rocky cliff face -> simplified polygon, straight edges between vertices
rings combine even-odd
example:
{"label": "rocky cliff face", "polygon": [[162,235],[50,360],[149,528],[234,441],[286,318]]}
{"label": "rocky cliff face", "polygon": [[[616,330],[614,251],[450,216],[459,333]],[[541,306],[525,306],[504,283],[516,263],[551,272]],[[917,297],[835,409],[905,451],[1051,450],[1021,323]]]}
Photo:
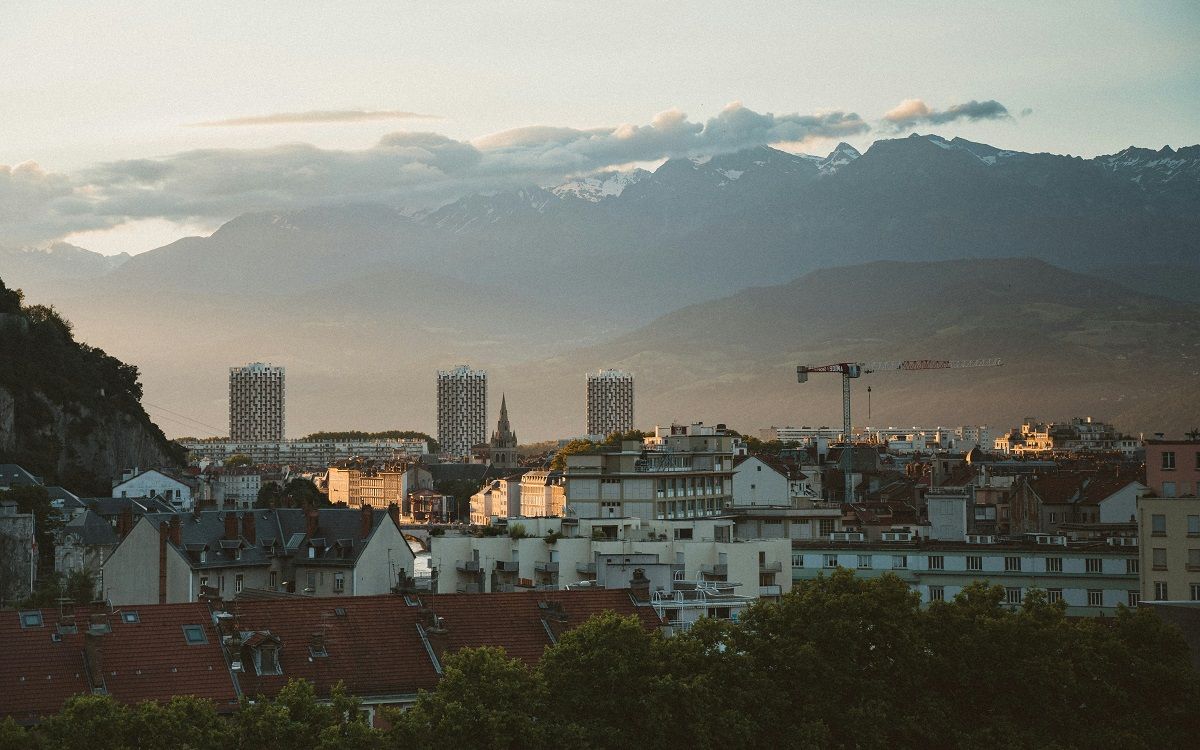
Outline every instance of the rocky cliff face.
{"label": "rocky cliff face", "polygon": [[112,478],[129,467],[176,467],[182,464],[183,450],[168,440],[140,406],[141,391],[137,369],[72,338],[71,325],[50,308],[41,306],[20,307],[21,298],[5,288],[0,280],[0,294],[8,324],[0,326],[0,463],[15,463],[73,491],[85,494],[109,493]]}

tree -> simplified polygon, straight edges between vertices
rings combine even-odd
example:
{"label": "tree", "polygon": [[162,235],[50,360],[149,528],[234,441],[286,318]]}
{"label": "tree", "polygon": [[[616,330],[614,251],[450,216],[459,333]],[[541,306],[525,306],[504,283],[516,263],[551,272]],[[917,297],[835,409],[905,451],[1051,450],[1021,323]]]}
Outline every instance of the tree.
{"label": "tree", "polygon": [[254,465],[252,459],[246,454],[235,453],[227,458],[224,463],[225,466],[233,468],[238,467],[246,467]]}
{"label": "tree", "polygon": [[357,700],[349,696],[341,682],[335,687],[328,702],[319,702],[312,684],[302,680],[291,679],[273,699],[244,700],[233,722],[233,736],[237,738],[237,747],[249,750],[291,750],[295,748],[315,748],[319,750],[364,750],[377,747],[378,735],[366,725]]}
{"label": "tree", "polygon": [[150,748],[174,748],[182,750],[226,750],[233,741],[230,723],[217,714],[215,707],[211,701],[189,696],[177,696],[164,704],[150,701],[139,704],[131,717],[134,735],[137,739],[137,747]]}
{"label": "tree", "polygon": [[552,746],[548,741],[554,722],[542,720],[545,692],[536,674],[521,661],[509,658],[500,647],[464,648],[444,659],[443,677],[434,691],[422,692],[417,701],[408,711],[390,716],[393,726],[388,738],[393,747],[527,748],[534,749]]}
{"label": "tree", "polygon": [[80,695],[68,699],[61,711],[45,720],[38,726],[37,735],[49,747],[59,750],[123,750],[136,746],[132,710],[106,695]]}
{"label": "tree", "polygon": [[330,507],[327,494],[321,492],[311,480],[304,478],[291,479],[282,489],[274,482],[261,486],[256,501],[256,507],[263,508],[281,507],[292,508],[309,508]]}
{"label": "tree", "polygon": [[576,439],[570,441],[564,446],[558,449],[555,453],[550,466],[551,470],[565,470],[567,457],[571,455],[586,454],[595,453],[599,445],[587,439]]}

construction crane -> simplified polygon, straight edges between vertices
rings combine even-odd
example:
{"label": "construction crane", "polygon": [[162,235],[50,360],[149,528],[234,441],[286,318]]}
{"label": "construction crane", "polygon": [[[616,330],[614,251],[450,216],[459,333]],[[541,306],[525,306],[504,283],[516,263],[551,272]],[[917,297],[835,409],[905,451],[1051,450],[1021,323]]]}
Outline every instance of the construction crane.
{"label": "construction crane", "polygon": [[843,438],[845,442],[841,458],[845,487],[845,502],[853,502],[854,498],[852,476],[852,450],[850,380],[869,373],[902,370],[959,369],[1002,366],[1003,362],[997,358],[968,360],[948,360],[926,359],[868,363],[848,362],[817,366],[797,366],[796,371],[798,383],[806,383],[810,373],[838,373],[842,374],[843,394]]}

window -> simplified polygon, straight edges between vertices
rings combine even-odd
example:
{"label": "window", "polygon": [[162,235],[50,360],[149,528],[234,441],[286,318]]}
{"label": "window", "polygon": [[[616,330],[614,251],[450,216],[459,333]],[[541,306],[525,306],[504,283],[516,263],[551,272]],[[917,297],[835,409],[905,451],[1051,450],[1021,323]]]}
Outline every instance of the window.
{"label": "window", "polygon": [[1161,456],[1161,468],[1164,470],[1174,470],[1176,465],[1175,461],[1176,457],[1174,451],[1164,451]]}
{"label": "window", "polygon": [[928,568],[931,570],[944,570],[944,556],[940,555],[933,555],[928,557]]}
{"label": "window", "polygon": [[130,624],[140,623],[140,617],[138,612],[133,610],[126,610],[121,612],[121,616],[122,622]]}
{"label": "window", "polygon": [[907,555],[892,555],[892,569],[907,569],[908,566]]}
{"label": "window", "polygon": [[235,577],[235,593],[239,593],[243,590],[244,580],[244,574],[237,574]]}
{"label": "window", "polygon": [[34,610],[32,611],[23,611],[19,613],[21,629],[43,627],[43,619],[40,610]]}
{"label": "window", "polygon": [[1152,536],[1166,536],[1166,518],[1164,514],[1152,514]]}
{"label": "window", "polygon": [[273,590],[277,589],[277,571],[271,571],[269,575],[269,589]]}
{"label": "window", "polygon": [[1126,574],[1131,575],[1138,574],[1140,566],[1138,558],[1126,558]]}
{"label": "window", "polygon": [[1098,589],[1088,589],[1087,594],[1088,606],[1093,607],[1103,607],[1103,591]]}
{"label": "window", "polygon": [[276,645],[272,644],[264,644],[256,650],[257,671],[259,675],[277,675],[282,674],[278,658],[278,649]]}
{"label": "window", "polygon": [[1200,601],[1200,583],[1192,583],[1190,586],[1191,600],[1194,601]]}
{"label": "window", "polygon": [[861,554],[857,556],[857,567],[860,569],[872,569],[872,556]]}
{"label": "window", "polygon": [[819,519],[819,533],[822,537],[826,537],[835,531],[835,521],[832,519]]}
{"label": "window", "polygon": [[1173,481],[1164,481],[1162,484],[1162,496],[1168,498],[1172,498],[1176,496],[1176,483]]}
{"label": "window", "polygon": [[804,554],[794,553],[792,556],[792,568],[804,568]]}
{"label": "window", "polygon": [[1163,581],[1154,581],[1154,594],[1155,600],[1163,601],[1168,600],[1168,589],[1167,582]]}
{"label": "window", "polygon": [[1048,557],[1045,559],[1046,567],[1046,571],[1050,573],[1062,573],[1062,557]]}
{"label": "window", "polygon": [[1023,596],[1022,588],[1018,587],[1006,587],[1005,594],[1006,603],[1011,604],[1021,604]]}
{"label": "window", "polygon": [[202,589],[209,586],[209,578],[206,576],[201,576],[199,580],[199,584]]}
{"label": "window", "polygon": [[1154,570],[1167,570],[1167,550],[1164,548],[1152,548],[1152,565]]}
{"label": "window", "polygon": [[1050,603],[1054,603],[1062,601],[1063,597],[1063,592],[1061,588],[1051,588],[1047,590],[1047,601]]}
{"label": "window", "polygon": [[674,536],[676,540],[689,540],[693,539],[693,529],[687,528],[678,528],[674,530]]}
{"label": "window", "polygon": [[224,592],[224,587],[225,575],[218,575],[218,588],[219,592]]}
{"label": "window", "polygon": [[1102,558],[1086,558],[1085,565],[1085,569],[1087,573],[1102,573]]}
{"label": "window", "polygon": [[1134,590],[1127,591],[1127,603],[1129,607],[1133,608],[1138,606],[1140,602],[1140,591]]}
{"label": "window", "polygon": [[968,571],[982,571],[982,556],[966,556],[966,566]]}
{"label": "window", "polygon": [[939,585],[931,585],[929,588],[929,602],[941,602],[945,600],[945,596],[944,587]]}
{"label": "window", "polygon": [[1005,559],[1004,568],[1006,572],[1021,571],[1022,567],[1021,562],[1021,558],[1018,556],[1007,556]]}
{"label": "window", "polygon": [[207,643],[207,638],[202,625],[184,625],[182,628],[185,641],[188,645],[199,645]]}
{"label": "window", "polygon": [[242,557],[242,549],[238,546],[234,551],[234,559],[240,561]]}
{"label": "window", "polygon": [[824,557],[824,568],[836,568],[838,565],[838,556],[835,554],[825,554]]}
{"label": "window", "polygon": [[1187,518],[1187,532],[1188,536],[1200,536],[1200,515],[1189,515]]}
{"label": "window", "polygon": [[344,592],[345,588],[345,574],[341,572],[336,572],[334,578],[334,592]]}
{"label": "window", "polygon": [[316,591],[317,583],[317,577],[315,572],[307,572],[307,582],[306,593],[311,593]]}
{"label": "window", "polygon": [[1200,570],[1200,549],[1188,549],[1188,553],[1187,570]]}

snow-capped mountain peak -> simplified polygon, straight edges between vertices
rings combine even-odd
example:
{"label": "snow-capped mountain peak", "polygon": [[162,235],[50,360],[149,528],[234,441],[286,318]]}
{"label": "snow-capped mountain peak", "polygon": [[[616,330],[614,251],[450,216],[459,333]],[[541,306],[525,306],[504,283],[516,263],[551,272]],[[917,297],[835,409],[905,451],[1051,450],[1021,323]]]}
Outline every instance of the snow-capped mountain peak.
{"label": "snow-capped mountain peak", "polygon": [[550,192],[562,199],[576,198],[590,202],[598,202],[607,198],[617,197],[628,187],[647,177],[652,173],[642,169],[637,169],[630,171],[612,171],[599,173],[574,179],[552,188]]}

